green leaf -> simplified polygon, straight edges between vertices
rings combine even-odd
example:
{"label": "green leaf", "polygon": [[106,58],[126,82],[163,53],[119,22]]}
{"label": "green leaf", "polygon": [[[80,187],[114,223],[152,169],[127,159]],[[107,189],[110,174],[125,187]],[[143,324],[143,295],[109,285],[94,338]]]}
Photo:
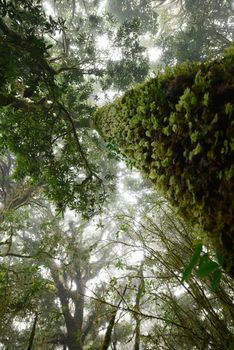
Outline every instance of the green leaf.
{"label": "green leaf", "polygon": [[202,251],[202,245],[200,242],[196,247],[193,255],[189,263],[185,269],[183,273],[182,279],[181,282],[182,283],[187,280],[190,276],[192,272],[192,271],[197,264],[200,257],[200,255]]}
{"label": "green leaf", "polygon": [[216,269],[218,270],[214,271],[213,276],[211,283],[211,288],[214,292],[216,290],[220,282],[222,274],[220,269]]}
{"label": "green leaf", "polygon": [[213,261],[208,258],[207,254],[206,254],[200,258],[200,263],[199,267],[197,271],[198,276],[202,278],[207,276],[213,272],[219,267],[218,263],[217,263]]}
{"label": "green leaf", "polygon": [[46,50],[48,50],[54,46],[51,44],[47,46],[46,45]]}
{"label": "green leaf", "polygon": [[118,260],[115,265],[117,269],[122,270],[123,270],[123,266],[124,268],[122,261],[118,259]]}

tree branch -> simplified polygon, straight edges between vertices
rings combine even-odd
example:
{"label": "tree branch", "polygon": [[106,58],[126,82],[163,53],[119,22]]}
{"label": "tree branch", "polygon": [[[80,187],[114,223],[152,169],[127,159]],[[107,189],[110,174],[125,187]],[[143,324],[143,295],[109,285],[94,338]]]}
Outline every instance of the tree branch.
{"label": "tree branch", "polygon": [[34,258],[37,256],[35,255],[22,255],[20,254],[7,252],[8,253],[3,254],[0,254],[0,257],[13,256],[11,257],[24,258],[29,259]]}
{"label": "tree branch", "polygon": [[39,103],[36,104],[32,102],[27,102],[27,101],[20,98],[16,98],[15,96],[10,95],[6,95],[2,93],[0,93],[0,106],[4,107],[5,106],[11,106],[17,109],[23,110],[27,112],[38,112],[38,107],[40,106]]}
{"label": "tree branch", "polygon": [[[151,319],[158,320],[165,322],[170,322],[171,324],[183,329],[191,329],[187,327],[175,322],[168,319],[164,317],[147,314],[143,312],[135,310],[135,309],[128,306],[128,307],[119,306],[111,303],[105,300],[98,297],[89,296],[85,295],[85,297],[99,302],[112,307],[120,310],[129,312],[133,314],[136,314],[147,319]],[[94,291],[93,294],[95,295]],[[122,299],[121,300],[122,302]]]}
{"label": "tree branch", "polygon": [[97,178],[102,181],[93,171],[90,166],[84,153],[79,140],[76,129],[73,119],[69,113],[63,105],[59,102],[57,102],[57,103],[60,108],[64,113],[72,128],[72,130],[77,146],[79,152],[84,162],[86,170],[88,171],[89,176],[93,176]]}

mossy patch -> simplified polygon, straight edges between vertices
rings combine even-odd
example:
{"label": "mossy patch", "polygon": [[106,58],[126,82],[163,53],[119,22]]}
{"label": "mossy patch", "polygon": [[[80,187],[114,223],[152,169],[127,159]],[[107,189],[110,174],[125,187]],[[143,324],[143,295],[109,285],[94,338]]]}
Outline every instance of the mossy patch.
{"label": "mossy patch", "polygon": [[225,256],[224,265],[230,274],[234,275],[234,47],[230,47],[223,59],[201,64],[184,64],[174,68],[169,68],[155,78],[135,87],[113,102],[99,109],[96,114],[96,123],[105,140],[114,140],[123,154],[155,184],[157,188],[161,189],[173,204],[177,206],[184,218],[195,224],[199,224],[212,240],[216,250]]}

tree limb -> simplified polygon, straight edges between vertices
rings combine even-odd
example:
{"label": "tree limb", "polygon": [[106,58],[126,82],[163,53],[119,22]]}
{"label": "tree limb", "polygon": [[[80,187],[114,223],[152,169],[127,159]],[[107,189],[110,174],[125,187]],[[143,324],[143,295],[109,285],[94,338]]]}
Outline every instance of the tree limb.
{"label": "tree limb", "polygon": [[24,258],[29,259],[34,258],[37,256],[35,255],[22,255],[20,254],[7,252],[8,253],[3,254],[0,254],[0,257],[13,256],[11,257]]}
{"label": "tree limb", "polygon": [[88,171],[89,176],[93,176],[97,178],[102,181],[93,171],[90,166],[84,153],[82,148],[78,137],[77,132],[73,119],[69,113],[63,105],[59,102],[58,101],[58,105],[64,113],[72,128],[72,130],[77,146],[79,152],[84,162],[86,170]]}

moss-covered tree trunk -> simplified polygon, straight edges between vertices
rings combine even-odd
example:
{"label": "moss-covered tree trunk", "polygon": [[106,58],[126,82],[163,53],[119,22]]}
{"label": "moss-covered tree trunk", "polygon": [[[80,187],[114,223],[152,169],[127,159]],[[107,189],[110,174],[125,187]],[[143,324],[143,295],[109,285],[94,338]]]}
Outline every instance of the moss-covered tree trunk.
{"label": "moss-covered tree trunk", "polygon": [[223,59],[203,64],[187,64],[174,68],[168,69],[163,73],[159,73],[157,77],[129,91],[121,98],[99,109],[96,114],[96,124],[105,140],[115,142],[123,154],[155,184],[179,210],[183,217],[208,235],[216,249],[225,257],[223,265],[234,276],[234,117],[234,48],[232,47],[226,53]]}

